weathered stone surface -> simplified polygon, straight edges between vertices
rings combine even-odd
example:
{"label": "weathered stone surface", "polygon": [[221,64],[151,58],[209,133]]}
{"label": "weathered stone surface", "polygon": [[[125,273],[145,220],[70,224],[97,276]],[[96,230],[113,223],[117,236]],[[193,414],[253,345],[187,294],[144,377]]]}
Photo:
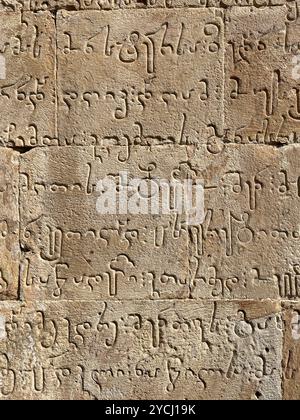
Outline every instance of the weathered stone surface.
{"label": "weathered stone surface", "polygon": [[128,142],[135,144],[181,144],[202,142],[211,135],[222,131],[222,120],[220,116],[223,104],[223,23],[221,10],[187,9],[167,12],[158,10],[99,12],[60,12],[58,16],[58,80],[59,98],[58,131],[60,144],[81,144],[86,145],[101,144],[102,139],[113,138],[122,146]]}
{"label": "weathered stone surface", "polygon": [[26,146],[55,144],[56,107],[55,90],[55,23],[50,13],[10,13],[0,12],[0,42],[1,64],[3,59],[5,60],[5,77],[0,77],[0,105],[1,115],[0,128],[0,146]]}
{"label": "weathered stone surface", "polygon": [[284,281],[287,275],[292,277],[296,274],[300,256],[299,205],[299,147],[295,145],[279,148],[261,145],[238,146],[228,145],[219,149],[210,148],[214,154],[203,148],[197,150],[189,148],[189,164],[196,172],[198,177],[204,179],[206,216],[202,225],[190,227],[189,257],[191,278],[190,283],[195,297],[208,298],[237,298],[258,299],[272,298],[295,299],[300,297],[300,286],[291,281],[291,285]]}
{"label": "weathered stone surface", "polygon": [[277,6],[287,4],[291,10],[296,10],[296,1],[282,0],[45,0],[0,0],[0,10],[13,11],[30,11],[49,10],[53,11],[62,9],[71,10],[111,10],[126,9],[157,8],[194,8],[215,7],[226,8],[234,6],[250,6],[258,8],[270,5]]}
{"label": "weathered stone surface", "polygon": [[289,46],[292,42],[288,36],[296,22],[285,22],[288,15],[286,7],[279,7],[256,9],[234,7],[226,12],[225,38],[226,54],[225,78],[226,82],[225,103],[225,118],[224,127],[228,141],[240,143],[299,143],[300,135],[299,82],[296,65],[293,61],[294,57],[290,50]]}
{"label": "weathered stone surface", "polygon": [[[285,303],[283,309],[284,334],[283,353],[283,398],[289,400],[298,400],[300,397],[300,315],[300,303],[290,302],[292,303]],[[297,283],[300,284],[299,265],[297,265],[297,272],[294,277]],[[292,277],[286,276],[286,282],[289,283]]]}
{"label": "weathered stone surface", "polygon": [[[300,168],[300,80],[299,1],[267,0],[0,0],[0,265],[0,399],[154,399],[300,399],[300,245]],[[204,203],[184,192],[194,212],[178,210],[184,185],[204,194]],[[139,179],[138,196],[133,181]]]}
{"label": "weathered stone surface", "polygon": [[0,398],[5,399],[133,399],[209,399],[217,397],[223,399],[279,399],[281,395],[281,359],[282,327],[279,302],[228,302],[224,303],[179,301],[173,302],[68,302],[61,303],[38,302],[27,304],[0,304],[1,321],[6,327],[1,330],[0,349]]}
{"label": "weathered stone surface", "polygon": [[20,255],[19,236],[19,190],[18,186],[19,176],[19,169],[18,154],[10,149],[1,149],[0,158],[0,256],[0,300],[9,299],[16,299],[18,296],[18,283]]}
{"label": "weathered stone surface", "polygon": [[[126,148],[112,145],[104,147],[62,147],[33,150],[21,157],[21,240],[26,252],[22,273],[25,294],[38,298],[70,298],[81,299],[85,296],[90,299],[106,298],[154,298],[259,299],[276,298],[291,299],[300,297],[300,285],[284,282],[286,275],[294,276],[299,258],[299,179],[298,164],[300,151],[295,145],[280,149],[263,145],[245,146],[228,145],[220,149],[203,146],[199,148],[180,146]],[[205,189],[205,219],[202,225],[187,225],[185,218],[178,215],[105,215],[97,213],[96,206],[98,195],[96,184],[108,174],[117,181],[123,171],[128,171],[129,176],[152,180],[193,177],[201,180]]]}
{"label": "weathered stone surface", "polygon": [[181,169],[180,162],[186,161],[186,149],[158,148],[152,150],[142,147],[131,150],[124,147],[112,146],[107,148],[93,147],[63,147],[35,149],[21,157],[21,215],[22,221],[21,242],[26,251],[22,271],[23,290],[26,297],[38,299],[91,299],[184,298],[189,297],[188,274],[188,231],[181,228],[180,215],[167,215],[163,216],[142,214],[134,215],[98,214],[96,208],[97,200],[100,194],[96,189],[96,183],[109,174],[111,179],[119,183],[119,172],[127,172],[129,178],[139,177],[150,182],[157,177],[161,179],[171,179],[173,172]]}

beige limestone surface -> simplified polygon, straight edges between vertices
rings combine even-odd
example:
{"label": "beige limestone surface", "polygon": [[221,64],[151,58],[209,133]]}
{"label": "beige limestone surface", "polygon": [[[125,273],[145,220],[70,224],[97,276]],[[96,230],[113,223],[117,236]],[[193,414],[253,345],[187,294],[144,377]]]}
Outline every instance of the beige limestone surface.
{"label": "beige limestone surface", "polygon": [[[298,0],[51,0],[47,1],[0,0],[0,400],[32,399],[101,400],[152,399],[176,400],[233,399],[249,400],[300,399],[300,5]],[[192,223],[186,214],[152,207],[153,187],[161,181],[178,185],[188,181],[204,190],[203,216]],[[131,211],[99,212],[99,198],[106,192],[103,180],[115,184],[114,196],[120,200],[125,183],[139,178],[146,190],[138,190],[145,206],[135,214]],[[134,202],[132,184],[127,195]],[[172,189],[167,200],[175,197]]]}

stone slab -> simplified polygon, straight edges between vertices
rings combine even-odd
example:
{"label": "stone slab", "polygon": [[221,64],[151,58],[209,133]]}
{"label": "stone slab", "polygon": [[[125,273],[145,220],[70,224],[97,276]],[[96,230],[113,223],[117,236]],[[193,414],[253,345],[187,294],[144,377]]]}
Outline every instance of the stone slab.
{"label": "stone slab", "polygon": [[10,149],[1,149],[0,156],[0,246],[0,300],[14,299],[18,298],[19,286],[20,246],[19,237],[19,157],[18,153]]}
{"label": "stone slab", "polygon": [[0,54],[2,72],[0,79],[0,110],[1,114],[0,129],[0,146],[18,147],[56,144],[56,77],[55,50],[56,46],[55,37],[55,22],[51,14],[47,12],[34,13],[28,12],[8,13],[0,12]]}
{"label": "stone slab", "polygon": [[57,20],[58,36],[58,132],[60,145],[89,145],[100,144],[103,138],[117,138],[119,146],[128,140],[136,145],[141,143],[153,145],[199,143],[205,141],[211,134],[222,132],[223,82],[223,26],[222,11],[214,9],[186,9],[165,11],[153,9],[149,10],[126,10],[103,13],[90,11],[80,12],[59,12]]}
{"label": "stone slab", "polygon": [[292,53],[291,47],[295,42],[291,34],[296,30],[300,18],[292,18],[286,7],[268,7],[260,9],[234,7],[225,12],[225,32],[226,56],[225,75],[225,111],[224,134],[227,141],[239,143],[261,143],[278,144],[299,143],[300,139],[299,80],[299,65],[297,55]]}
{"label": "stone slab", "polygon": [[[33,150],[21,156],[21,244],[26,251],[22,273],[23,292],[31,298],[82,299],[114,298],[129,299],[140,298],[251,299],[299,299],[300,286],[295,279],[299,257],[299,148],[295,146],[278,148],[260,145],[242,146],[233,145],[221,146],[215,143],[214,147],[171,146],[159,147],[121,147],[114,145],[99,147],[62,147]],[[129,179],[141,177],[152,182],[156,179],[176,180],[195,179],[204,186],[204,203],[205,215],[203,223],[189,224],[183,214],[160,215],[98,214],[96,208],[99,193],[96,188],[97,182],[108,175],[117,182],[125,170]],[[118,284],[118,291],[111,292],[111,281]],[[119,272],[110,270],[119,259]],[[291,283],[285,281],[286,276],[291,276]]]}
{"label": "stone slab", "polygon": [[187,399],[281,399],[281,361],[282,325],[280,304],[270,301],[261,303],[253,302],[200,303],[190,302],[110,302],[100,301],[96,302],[64,302],[60,303],[40,302],[25,304],[0,303],[0,398],[5,400],[16,399],[49,399],[86,400],[105,399],[109,400],[140,399],[160,400]]}

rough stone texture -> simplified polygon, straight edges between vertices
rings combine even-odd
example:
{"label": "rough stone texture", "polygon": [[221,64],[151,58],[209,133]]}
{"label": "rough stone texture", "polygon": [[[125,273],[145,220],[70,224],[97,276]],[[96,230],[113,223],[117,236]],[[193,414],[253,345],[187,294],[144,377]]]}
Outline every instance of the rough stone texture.
{"label": "rough stone texture", "polygon": [[[205,145],[197,149],[193,146],[132,147],[128,148],[112,145],[104,147],[59,147],[34,149],[22,156],[20,174],[21,243],[26,252],[23,260],[21,281],[25,295],[39,299],[63,298],[67,299],[132,298],[178,298],[235,299],[300,298],[300,283],[290,290],[283,280],[288,273],[293,274],[300,257],[299,206],[299,167],[300,150],[295,146],[278,149],[264,145],[250,146],[227,145],[212,154]],[[109,173],[113,179],[127,169],[132,177],[170,179],[192,177],[202,180],[205,187],[205,199],[206,215],[203,224],[188,226],[180,215],[151,216],[126,214],[118,216],[98,214],[96,210],[97,197],[96,182]]]}
{"label": "rough stone texture", "polygon": [[[196,9],[187,9],[178,11],[166,12],[157,10],[100,12],[59,12],[58,17],[58,92],[59,99],[58,114],[59,144],[81,144],[88,145],[111,139],[122,145],[128,142],[136,144],[179,144],[203,142],[211,132],[222,132],[222,120],[219,116],[223,106],[223,23],[221,10]],[[75,71],[78,78],[72,77]]]}
{"label": "rough stone texture", "polygon": [[260,398],[273,399],[281,397],[281,384],[282,330],[280,312],[280,303],[262,302],[212,302],[174,301],[154,302],[133,300],[129,302],[71,302],[55,303],[45,302],[25,304],[1,304],[1,316],[7,327],[0,340],[0,394],[4,399],[16,398],[39,399],[43,398],[84,399],[128,399],[132,398],[149,399],[202,399],[221,398],[256,399]]}
{"label": "rough stone texture", "polygon": [[297,0],[292,1],[288,0],[1,0],[0,5],[0,10],[11,11],[42,11],[49,10],[53,11],[62,9],[71,10],[101,10],[105,11],[122,9],[163,8],[182,8],[186,7],[195,8],[207,8],[211,7],[228,8],[236,5],[240,7],[251,6],[257,8],[269,6],[287,5],[292,12],[297,8]]}
{"label": "rough stone texture", "polygon": [[[283,395],[285,399],[291,399],[295,400],[300,398],[299,379],[299,341],[300,337],[299,332],[300,332],[299,325],[300,318],[299,317],[299,303],[285,303],[284,308],[284,315],[283,319],[285,328],[284,329],[283,361]],[[299,275],[295,275],[296,282],[299,282]],[[285,280],[289,281],[288,276]]]}
{"label": "rough stone texture", "polygon": [[235,7],[226,12],[226,31],[225,35],[226,57],[225,75],[226,87],[225,100],[226,104],[224,128],[229,141],[241,143],[287,143],[295,141],[299,142],[300,131],[299,80],[294,80],[291,68],[293,56],[288,47],[289,34],[292,30],[293,25],[286,25],[286,8],[278,7],[259,9],[241,8]]}
{"label": "rough stone texture", "polygon": [[[299,222],[300,194],[300,73],[300,2],[280,0],[72,0],[26,1],[0,0],[0,297],[0,399],[253,399],[300,399],[300,226]],[[99,181],[106,177],[123,187],[118,174],[127,172],[129,179],[140,178],[148,185],[158,180],[201,182],[205,192],[205,213],[203,223],[188,224],[184,214],[98,214]]]}
{"label": "rough stone texture", "polygon": [[131,177],[170,179],[172,172],[180,168],[176,163],[187,161],[185,149],[160,148],[150,151],[143,147],[137,147],[131,151],[129,159],[126,159],[128,150],[124,147],[113,146],[106,149],[94,147],[59,147],[34,149],[25,155],[21,164],[21,196],[20,203],[22,223],[21,234],[21,242],[26,251],[22,267],[22,278],[24,295],[38,299],[90,299],[175,298],[189,298],[188,273],[188,230],[181,228],[181,221],[177,215],[103,215],[96,212],[96,202],[99,194],[96,190],[96,182],[108,174],[117,179],[119,172],[127,170]]}
{"label": "rough stone texture", "polygon": [[18,278],[19,274],[20,253],[19,230],[19,210],[18,206],[19,202],[19,158],[18,153],[10,149],[1,149],[0,158],[0,253],[1,257],[0,262],[0,300],[11,299],[17,299],[19,286]]}
{"label": "rough stone texture", "polygon": [[6,78],[0,82],[0,107],[1,111],[0,132],[0,145],[5,146],[31,146],[39,144],[55,144],[55,104],[56,100],[55,89],[55,24],[50,13],[8,13],[0,12],[1,25],[0,30],[0,48],[1,56],[5,58],[6,66]]}

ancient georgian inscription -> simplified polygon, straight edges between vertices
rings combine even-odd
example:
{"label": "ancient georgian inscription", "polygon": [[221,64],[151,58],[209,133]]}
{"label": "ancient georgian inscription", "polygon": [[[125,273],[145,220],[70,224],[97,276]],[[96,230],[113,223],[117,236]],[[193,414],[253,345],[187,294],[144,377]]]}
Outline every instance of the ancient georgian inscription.
{"label": "ancient georgian inscription", "polygon": [[214,399],[267,400],[300,398],[300,144],[300,3],[296,0],[0,0],[0,400],[197,400]]}
{"label": "ancient georgian inscription", "polygon": [[210,136],[222,131],[223,84],[222,80],[223,56],[223,26],[222,11],[202,9],[165,12],[152,10],[147,11],[83,12],[61,12],[58,16],[58,66],[59,106],[58,121],[59,145],[86,145],[101,144],[103,139],[115,139],[117,145],[136,144],[144,144],[148,145],[200,143]]}
{"label": "ancient georgian inscription", "polygon": [[19,157],[17,153],[10,149],[1,149],[0,158],[0,247],[1,258],[0,261],[0,300],[15,299],[18,297],[19,283],[19,267],[20,255],[19,232]]}
{"label": "ancient georgian inscription", "polygon": [[300,135],[299,81],[292,69],[293,56],[289,47],[287,34],[291,31],[292,25],[286,25],[287,11],[285,7],[278,7],[259,9],[255,9],[234,7],[226,12],[226,32],[225,36],[226,50],[226,90],[225,123],[226,137],[231,141],[239,143],[258,143],[285,144],[299,141]]}
{"label": "ancient georgian inscription", "polygon": [[[91,299],[106,298],[178,298],[235,299],[300,298],[300,286],[296,281],[299,256],[299,173],[298,169],[299,153],[296,146],[278,149],[260,145],[243,147],[228,145],[216,153],[209,152],[206,146],[197,149],[192,146],[142,147],[125,148],[114,145],[105,147],[62,147],[32,150],[21,158],[21,243],[26,250],[22,273],[24,292],[39,298],[70,298],[81,299],[84,294]],[[145,214],[116,216],[97,214],[96,205],[99,194],[96,187],[97,180],[108,174],[119,182],[123,181],[119,174],[127,174],[139,176],[151,183],[157,178],[172,180],[190,177],[201,179],[205,187],[205,218],[202,224],[188,225],[180,215],[150,216]],[[289,284],[285,276],[292,276]]]}
{"label": "ancient georgian inscription", "polygon": [[109,174],[110,178],[118,183],[125,182],[125,177],[140,177],[149,183],[156,178],[169,180],[175,175],[180,177],[184,175],[186,156],[185,148],[162,147],[152,150],[145,147],[137,147],[132,150],[124,147],[112,146],[107,148],[95,147],[60,147],[35,149],[25,155],[21,163],[21,213],[22,217],[21,242],[27,251],[22,266],[22,279],[24,293],[39,299],[102,299],[163,298],[189,298],[188,273],[188,230],[182,228],[180,215],[122,214],[98,214],[96,207],[99,194],[96,189],[97,181]]}
{"label": "ancient georgian inscription", "polygon": [[0,107],[1,111],[0,132],[0,146],[27,146],[55,144],[55,101],[55,25],[50,13],[10,13],[0,12],[0,48],[2,68],[5,64],[5,76],[0,78]]}
{"label": "ancient georgian inscription", "polygon": [[281,358],[282,326],[279,303],[235,302],[156,302],[131,300],[131,302],[78,302],[66,301],[62,303],[38,302],[27,305],[13,304],[0,304],[1,318],[5,324],[5,330],[1,330],[0,347],[0,396],[4,399],[24,398],[29,399],[132,399],[210,399],[217,394],[222,398],[253,399],[275,399],[281,397]]}
{"label": "ancient georgian inscription", "polygon": [[299,232],[299,148],[293,145],[279,149],[263,145],[246,145],[240,146],[228,145],[216,153],[209,153],[205,148],[195,149],[189,147],[190,165],[204,180],[205,190],[205,220],[201,225],[189,227],[189,239],[190,283],[193,297],[210,298],[250,298],[261,299],[269,298],[296,299],[300,297],[300,285],[296,279],[298,274],[300,230]]}

